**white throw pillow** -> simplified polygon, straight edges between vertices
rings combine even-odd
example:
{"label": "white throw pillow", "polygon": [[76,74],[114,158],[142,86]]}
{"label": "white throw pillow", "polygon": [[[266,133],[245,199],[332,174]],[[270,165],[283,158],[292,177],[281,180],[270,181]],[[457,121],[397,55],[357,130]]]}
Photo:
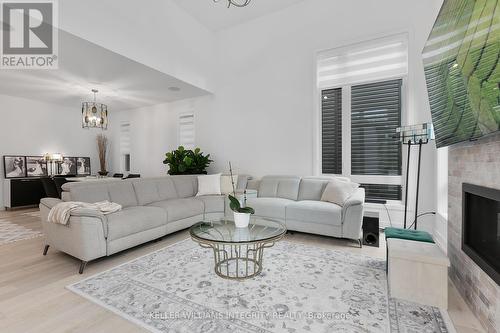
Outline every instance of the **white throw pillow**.
{"label": "white throw pillow", "polygon": [[[226,195],[228,194],[232,194],[233,192],[233,188],[230,175],[222,175],[221,178],[221,193]],[[238,179],[238,175],[232,175],[235,188],[236,190]]]}
{"label": "white throw pillow", "polygon": [[321,201],[324,201],[334,203],[342,207],[348,199],[356,190],[359,186],[359,184],[351,182],[347,182],[343,180],[336,179],[332,179],[326,186],[321,198]]}
{"label": "white throw pillow", "polygon": [[198,176],[198,192],[196,196],[209,195],[221,195],[221,174],[216,174],[212,175],[208,175]]}

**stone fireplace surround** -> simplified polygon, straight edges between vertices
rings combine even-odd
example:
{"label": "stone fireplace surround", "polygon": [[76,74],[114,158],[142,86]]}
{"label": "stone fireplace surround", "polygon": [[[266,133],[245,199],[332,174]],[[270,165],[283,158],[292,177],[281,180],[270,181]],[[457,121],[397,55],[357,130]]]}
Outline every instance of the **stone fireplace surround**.
{"label": "stone fireplace surround", "polygon": [[500,287],[466,254],[461,250],[462,226],[462,183],[466,182],[492,188],[500,189],[500,132],[477,141],[464,143],[449,148],[448,174],[448,253],[451,263],[449,274],[451,279],[472,310],[486,329],[490,332],[500,332]]}

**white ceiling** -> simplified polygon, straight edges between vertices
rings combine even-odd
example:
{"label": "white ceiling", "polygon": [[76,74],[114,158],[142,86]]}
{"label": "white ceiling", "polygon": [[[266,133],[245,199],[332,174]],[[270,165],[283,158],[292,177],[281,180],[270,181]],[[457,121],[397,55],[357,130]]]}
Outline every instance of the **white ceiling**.
{"label": "white ceiling", "polygon": [[[0,70],[0,94],[32,99],[44,102],[57,104],[79,109],[82,101],[90,101],[94,98],[90,90],[94,88],[100,90],[97,98],[99,102],[107,104],[110,111],[118,111],[165,103],[173,101],[207,94],[207,92],[161,72],[66,32],[59,29],[59,70]],[[179,87],[180,91],[171,91],[168,87]]]}
{"label": "white ceiling", "polygon": [[227,9],[227,0],[220,0],[217,4],[212,0],[174,0],[178,5],[184,9],[201,23],[211,30],[215,31],[230,27],[282,9],[304,0],[251,0],[250,4],[245,7],[240,8],[232,6]]}

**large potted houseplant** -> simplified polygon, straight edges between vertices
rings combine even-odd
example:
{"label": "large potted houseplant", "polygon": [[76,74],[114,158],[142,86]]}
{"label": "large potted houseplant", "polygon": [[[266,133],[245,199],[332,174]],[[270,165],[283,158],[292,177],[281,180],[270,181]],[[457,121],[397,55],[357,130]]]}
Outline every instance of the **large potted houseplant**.
{"label": "large potted houseplant", "polygon": [[230,207],[233,212],[234,216],[234,223],[237,228],[247,228],[249,224],[251,215],[256,213],[253,208],[246,205],[247,199],[246,194],[246,190],[244,191],[243,196],[243,200],[240,202],[236,197],[235,186],[234,184],[231,163],[229,163],[230,171],[231,182],[233,190],[233,195],[228,195],[230,202]]}
{"label": "large potted houseplant", "polygon": [[106,176],[108,175],[108,171],[106,169],[106,157],[108,145],[108,139],[105,134],[101,134],[97,135],[97,140],[98,154],[100,165],[100,171],[97,173],[101,176]]}
{"label": "large potted houseplant", "polygon": [[182,146],[179,146],[176,150],[166,153],[165,159],[163,163],[169,165],[168,175],[182,175],[203,174],[207,174],[206,170],[209,165],[212,161],[210,158],[210,154],[205,155],[201,152],[200,148],[196,148],[194,151],[186,149]]}

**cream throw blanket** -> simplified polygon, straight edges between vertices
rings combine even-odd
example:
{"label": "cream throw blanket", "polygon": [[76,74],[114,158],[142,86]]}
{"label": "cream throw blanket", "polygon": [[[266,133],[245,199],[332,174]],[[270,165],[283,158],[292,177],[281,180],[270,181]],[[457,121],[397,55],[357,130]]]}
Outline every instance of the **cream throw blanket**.
{"label": "cream throw blanket", "polygon": [[51,209],[48,216],[48,222],[60,224],[67,225],[70,218],[72,212],[78,209],[87,209],[94,210],[105,215],[113,213],[118,211],[122,209],[122,206],[116,203],[106,201],[93,203],[75,202],[62,202],[57,204],[53,207]]}

